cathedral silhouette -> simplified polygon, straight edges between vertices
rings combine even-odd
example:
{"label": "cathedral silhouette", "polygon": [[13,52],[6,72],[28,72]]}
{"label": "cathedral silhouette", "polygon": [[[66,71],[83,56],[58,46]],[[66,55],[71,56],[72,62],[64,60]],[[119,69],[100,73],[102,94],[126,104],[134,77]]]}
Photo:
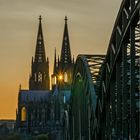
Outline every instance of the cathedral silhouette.
{"label": "cathedral silhouette", "polygon": [[[55,135],[55,130],[61,131],[63,128],[64,123],[63,122],[64,113],[64,109],[68,107],[68,105],[71,93],[71,88],[72,76],[74,64],[74,57],[72,61],[71,53],[69,36],[68,29],[67,17],[65,17],[64,31],[63,36],[61,53],[60,58],[56,56],[56,50],[55,48],[54,61],[53,73],[51,76],[51,81],[50,83],[49,68],[49,58],[46,59],[45,47],[43,35],[42,22],[42,18],[43,17],[39,16],[39,24],[37,36],[36,45],[35,55],[32,59],[31,66],[31,73],[29,79],[29,90],[19,89],[18,98],[18,105],[16,113],[16,124],[15,128],[17,132],[34,135],[44,133],[52,134]],[[50,90],[50,89],[50,84],[51,82],[52,90]]]}

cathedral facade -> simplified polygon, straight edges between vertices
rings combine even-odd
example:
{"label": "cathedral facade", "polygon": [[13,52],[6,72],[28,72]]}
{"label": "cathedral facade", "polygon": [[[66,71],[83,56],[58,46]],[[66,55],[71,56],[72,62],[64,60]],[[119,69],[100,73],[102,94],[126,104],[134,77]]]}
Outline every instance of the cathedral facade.
{"label": "cathedral facade", "polygon": [[25,90],[20,88],[18,96],[18,107],[16,113],[16,130],[21,133],[31,134],[52,133],[52,129],[56,129],[59,127],[62,131],[63,123],[63,116],[66,104],[64,103],[68,103],[70,97],[70,93],[72,78],[72,74],[74,63],[72,60],[71,55],[69,36],[68,32],[67,17],[65,17],[65,21],[63,37],[61,53],[61,57],[57,59],[56,56],[56,49],[55,51],[54,60],[54,64],[53,73],[51,77],[52,79],[52,90],[50,90],[49,64],[49,58],[46,59],[45,47],[44,43],[43,34],[42,23],[42,19],[40,15],[39,20],[39,24],[37,36],[35,55],[32,59],[31,66],[31,73],[29,79],[29,90]]}
{"label": "cathedral facade", "polygon": [[30,133],[43,133],[44,131],[48,131],[48,123],[51,119],[53,113],[51,109],[52,104],[52,100],[50,88],[49,66],[49,61],[48,56],[46,61],[46,57],[44,43],[41,19],[41,15],[39,18],[39,24],[37,37],[35,55],[32,59],[31,68],[31,73],[29,79],[29,90],[24,90],[20,88],[18,96],[18,107],[16,117],[16,127],[19,132]]}

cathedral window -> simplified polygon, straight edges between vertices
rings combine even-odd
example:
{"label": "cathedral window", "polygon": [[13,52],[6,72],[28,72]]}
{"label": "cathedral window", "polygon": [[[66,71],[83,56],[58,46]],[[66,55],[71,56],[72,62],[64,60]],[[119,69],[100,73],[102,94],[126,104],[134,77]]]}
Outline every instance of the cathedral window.
{"label": "cathedral window", "polygon": [[38,82],[42,82],[42,73],[40,71],[38,74]]}
{"label": "cathedral window", "polygon": [[52,85],[56,85],[56,76],[53,76],[52,79]]}
{"label": "cathedral window", "polygon": [[54,82],[56,85],[56,75],[54,78]]}
{"label": "cathedral window", "polygon": [[64,82],[68,82],[68,76],[66,72],[64,74]]}
{"label": "cathedral window", "polygon": [[46,78],[46,73],[44,71],[44,76],[43,76],[45,80]]}
{"label": "cathedral window", "polygon": [[27,111],[25,107],[22,107],[21,112],[21,121],[26,121],[27,119]]}
{"label": "cathedral window", "polygon": [[36,83],[37,80],[37,76],[35,72],[34,77]]}
{"label": "cathedral window", "polygon": [[43,39],[42,38],[41,33],[38,37],[39,40]]}
{"label": "cathedral window", "polygon": [[41,41],[39,41],[40,46],[41,45]]}
{"label": "cathedral window", "polygon": [[67,41],[67,37],[65,36],[64,40]]}
{"label": "cathedral window", "polygon": [[38,58],[38,62],[42,62],[42,59],[41,54]]}
{"label": "cathedral window", "polygon": [[67,42],[65,42],[65,46],[67,46]]}

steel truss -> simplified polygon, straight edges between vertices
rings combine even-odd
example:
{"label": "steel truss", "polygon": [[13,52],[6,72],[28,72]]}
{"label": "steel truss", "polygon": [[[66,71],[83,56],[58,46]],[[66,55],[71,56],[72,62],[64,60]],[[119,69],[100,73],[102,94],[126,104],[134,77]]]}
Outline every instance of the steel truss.
{"label": "steel truss", "polygon": [[139,128],[140,124],[139,122],[140,114],[140,0],[124,0],[122,3],[115,25],[112,34],[108,49],[105,60],[104,67],[101,79],[101,88],[100,86],[102,92],[98,93],[100,98],[99,100],[101,104],[101,110],[97,108],[97,120],[100,120],[98,132],[102,139],[138,139],[140,136],[140,132]]}
{"label": "steel truss", "polygon": [[97,96],[96,93],[98,90],[100,78],[101,66],[104,60],[105,56],[103,55],[79,55],[77,58],[76,64],[74,69],[74,73],[72,87],[71,107],[70,119],[71,129],[70,139],[76,140],[79,139],[89,139],[92,137],[96,138],[95,137],[97,136],[94,136],[95,131],[94,124],[96,123],[95,120],[95,112],[97,104],[96,105],[97,100]]}
{"label": "steel truss", "polygon": [[92,139],[107,140],[112,139],[116,140],[118,139],[122,140],[127,139],[136,139],[140,138],[140,77],[140,0],[123,0],[114,26],[105,60],[103,55],[79,55],[75,64],[73,80],[72,87],[72,91],[70,117],[70,139],[74,140],[83,139],[89,140]]}

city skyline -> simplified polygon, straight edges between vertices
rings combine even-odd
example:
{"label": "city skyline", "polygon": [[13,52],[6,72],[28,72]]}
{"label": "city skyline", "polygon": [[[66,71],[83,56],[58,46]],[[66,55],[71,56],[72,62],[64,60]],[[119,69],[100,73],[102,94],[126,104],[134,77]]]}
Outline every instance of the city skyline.
{"label": "city skyline", "polygon": [[[42,0],[41,2],[37,0],[34,2],[31,0],[29,3],[16,0],[11,3],[7,0],[0,3],[0,19],[1,17],[0,28],[1,33],[0,36],[0,45],[1,49],[0,54],[1,67],[0,94],[0,119],[15,119],[15,113],[17,105],[17,99],[19,84],[21,84],[23,89],[27,89],[31,63],[31,57],[34,56],[35,50],[36,41],[38,25],[38,16],[42,14],[42,19],[44,39],[45,43],[46,54],[49,58],[50,62],[50,76],[52,73],[53,60],[54,52],[54,48],[58,49],[57,50],[57,54],[60,53],[62,42],[63,33],[64,25],[64,17],[68,16],[69,33],[70,37],[71,50],[75,57],[81,53],[96,54],[100,53],[105,54],[106,52],[111,34],[121,1],[119,0],[105,2],[97,1],[81,1],[79,6],[79,0],[75,1],[66,1],[62,0],[62,4]],[[103,9],[103,11],[98,11],[99,8]]]}

